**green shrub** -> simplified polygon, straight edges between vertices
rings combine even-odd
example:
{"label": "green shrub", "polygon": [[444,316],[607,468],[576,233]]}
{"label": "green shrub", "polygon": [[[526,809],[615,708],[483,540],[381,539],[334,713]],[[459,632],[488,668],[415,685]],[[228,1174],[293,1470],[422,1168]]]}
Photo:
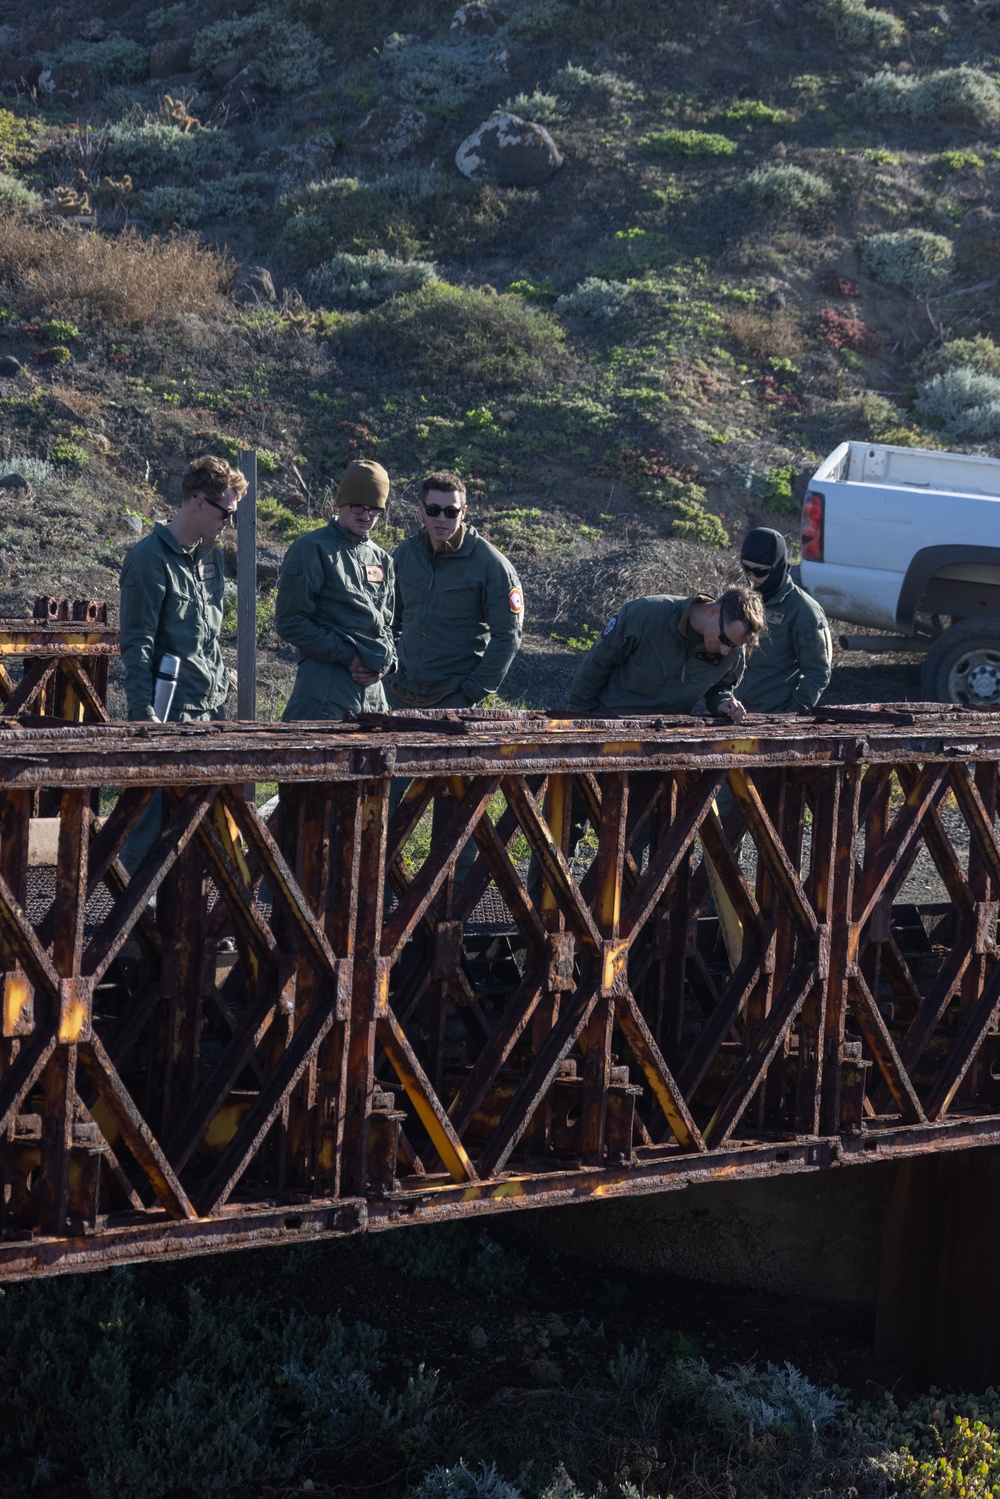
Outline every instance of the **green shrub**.
{"label": "green shrub", "polygon": [[780,514],[790,515],[797,512],[799,507],[794,494],[794,483],[797,472],[793,464],[774,467],[768,473],[764,489],[765,497],[770,508]]}
{"label": "green shrub", "polygon": [[605,72],[597,74],[593,74],[583,67],[568,64],[552,77],[551,82],[558,91],[564,94],[575,95],[585,90],[604,93],[613,98],[624,99],[638,97],[640,92],[636,85],[612,73]]}
{"label": "green shrub", "polygon": [[257,509],[259,518],[282,541],[289,544],[299,536],[316,528],[319,523],[316,516],[308,516],[294,512],[275,498],[265,497],[258,501]]}
{"label": "green shrub", "polygon": [[330,52],[307,26],[265,6],[247,15],[213,23],[198,32],[192,50],[192,62],[195,67],[210,67],[228,63],[240,66],[251,64],[259,71],[266,85],[278,93],[294,94],[319,82],[324,70],[333,63]]}
{"label": "green shrub", "polygon": [[525,41],[537,41],[561,27],[572,14],[571,7],[562,0],[521,0],[501,31],[501,39],[513,38]]}
{"label": "green shrub", "polygon": [[557,123],[565,119],[569,111],[569,106],[556,95],[535,90],[532,94],[519,94],[505,102],[502,108],[519,117],[536,123],[547,124]]}
{"label": "green shrub", "polygon": [[735,143],[724,135],[696,130],[674,128],[650,133],[637,139],[637,145],[659,156],[671,158],[724,157],[733,155],[737,148]]}
{"label": "green shrub", "polygon": [[343,353],[362,358],[385,378],[438,385],[453,379],[465,383],[522,387],[543,384],[566,357],[564,335],[556,319],[518,297],[440,283],[426,285],[412,295],[389,302],[366,314],[356,314],[343,328],[341,335]]}
{"label": "green shrub", "polygon": [[930,292],[947,280],[951,270],[953,255],[953,244],[945,237],[925,230],[911,229],[874,235],[863,240],[860,247],[862,264],[867,273],[884,284],[902,286],[917,292]]}
{"label": "green shrub", "polygon": [[64,320],[57,319],[41,322],[40,327],[40,332],[44,340],[49,344],[78,342],[84,337],[81,331],[74,323]]}
{"label": "green shrub", "polygon": [[824,19],[832,23],[837,40],[846,46],[854,48],[900,42],[905,32],[904,24],[890,12],[868,7],[864,0],[812,0],[810,8]]}
{"label": "green shrub", "polygon": [[50,449],[50,458],[55,462],[70,468],[83,468],[89,460],[86,450],[77,444],[67,440],[61,440],[54,443]]}
{"label": "green shrub", "polygon": [[824,425],[840,441],[849,438],[864,441],[882,441],[886,433],[899,427],[900,419],[899,408],[886,398],[872,391],[863,391],[854,396],[829,403],[824,414]]}
{"label": "green shrub", "polygon": [[32,190],[18,178],[4,171],[0,171],[0,205],[4,210],[19,209],[29,213],[37,211],[42,207],[42,200],[40,195]]}
{"label": "green shrub", "polygon": [[150,11],[145,18],[146,33],[155,39],[173,35],[188,18],[188,5],[181,0],[174,4]]}
{"label": "green shrub", "polygon": [[244,173],[204,183],[199,187],[163,186],[147,189],[137,196],[135,211],[138,217],[152,225],[188,227],[212,219],[227,217],[241,217],[255,212],[265,206],[270,185],[268,178],[262,174]]}
{"label": "green shrub", "polygon": [[962,367],[978,372],[1000,377],[1000,349],[990,336],[977,335],[970,339],[955,339],[934,349],[927,350],[914,361],[913,373],[920,380],[925,381],[934,376]]}
{"label": "green shrub", "polygon": [[346,252],[376,249],[385,242],[386,226],[404,221],[414,233],[431,234],[454,203],[471,198],[477,190],[463,179],[457,182],[445,174],[421,168],[401,168],[368,180],[342,176],[311,184],[303,192],[282,202],[288,213],[280,237],[290,251],[306,257],[328,255],[331,244]]}
{"label": "green shrub", "polygon": [[270,1319],[251,1298],[210,1304],[194,1284],[173,1297],[143,1298],[132,1271],[115,1269],[105,1276],[14,1287],[0,1294],[0,1380],[5,1391],[5,1420],[0,1427],[0,1459],[6,1479],[24,1489],[58,1480],[99,1499],[155,1499],[182,1489],[215,1499],[267,1481],[287,1482],[296,1468],[303,1436],[330,1447],[367,1435],[375,1443],[412,1441],[423,1429],[435,1397],[435,1382],[420,1370],[401,1390],[380,1396],[374,1387],[383,1335],[360,1323],[349,1329],[336,1317]]}
{"label": "green shrub", "polygon": [[770,106],[758,100],[747,99],[735,102],[725,113],[723,117],[728,123],[763,124],[789,124],[794,118],[788,111]]}
{"label": "green shrub", "polygon": [[920,385],[914,409],[927,424],[962,438],[973,440],[988,440],[1000,435],[1000,378],[968,367],[960,366],[934,376]]}
{"label": "green shrub", "polygon": [[103,165],[110,172],[128,172],[138,177],[169,173],[189,182],[198,181],[207,166],[237,163],[242,153],[232,135],[223,130],[198,127],[186,133],[175,125],[153,120],[138,124],[122,121],[111,125],[107,131]]}
{"label": "green shrub", "polygon": [[759,168],[748,174],[742,185],[742,192],[769,212],[788,213],[811,208],[831,195],[830,183],[818,175],[798,166],[783,164]]}
{"label": "green shrub", "polygon": [[966,170],[981,170],[985,168],[986,164],[985,160],[975,152],[967,150],[949,150],[940,153],[934,160],[932,164],[939,176],[960,172]]}
{"label": "green shrub", "polygon": [[437,43],[414,43],[383,54],[382,65],[394,80],[396,91],[401,99],[441,118],[452,118],[474,97],[496,82],[504,73],[495,37]]}
{"label": "green shrub", "polygon": [[358,305],[371,305],[411,291],[438,280],[436,269],[433,264],[422,260],[405,261],[394,258],[382,251],[372,251],[365,255],[337,254],[310,273],[307,282],[311,294],[319,299]]}
{"label": "green shrub", "polygon": [[52,53],[39,53],[39,58],[46,67],[84,62],[90,65],[97,77],[120,84],[140,82],[148,77],[149,65],[149,49],[120,35],[116,34],[97,43],[75,42]]}
{"label": "green shrub", "polygon": [[559,297],[555,305],[558,312],[583,315],[604,320],[610,320],[619,316],[631,294],[631,287],[619,282],[611,282],[594,277],[587,277],[571,292]]}
{"label": "green shrub", "polygon": [[873,114],[897,115],[916,120],[936,118],[961,120],[976,125],[990,125],[1000,119],[1000,81],[977,68],[962,66],[935,72],[924,77],[898,74],[887,68],[863,81],[856,96],[862,108]]}
{"label": "green shrub", "polygon": [[409,1499],[525,1499],[523,1491],[503,1478],[494,1464],[488,1465],[483,1459],[477,1472],[461,1460],[453,1467],[439,1465],[429,1470],[419,1485],[410,1492]]}

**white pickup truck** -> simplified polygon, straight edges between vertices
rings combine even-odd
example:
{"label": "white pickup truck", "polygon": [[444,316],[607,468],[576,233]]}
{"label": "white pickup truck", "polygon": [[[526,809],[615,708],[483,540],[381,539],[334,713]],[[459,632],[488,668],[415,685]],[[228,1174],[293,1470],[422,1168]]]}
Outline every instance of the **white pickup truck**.
{"label": "white pickup truck", "polygon": [[843,442],[822,463],[810,480],[803,504],[801,584],[832,618],[896,634],[840,638],[848,649],[926,652],[921,683],[926,700],[1000,706],[1000,461],[978,456],[859,442]]}

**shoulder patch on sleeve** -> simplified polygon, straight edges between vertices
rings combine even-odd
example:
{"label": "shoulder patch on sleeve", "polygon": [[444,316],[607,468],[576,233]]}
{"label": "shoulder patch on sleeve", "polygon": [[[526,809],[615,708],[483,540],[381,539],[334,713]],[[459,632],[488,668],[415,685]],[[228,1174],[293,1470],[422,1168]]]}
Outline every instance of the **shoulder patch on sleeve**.
{"label": "shoulder patch on sleeve", "polygon": [[508,597],[509,610],[514,613],[519,613],[523,611],[523,596],[520,588],[514,587],[509,590]]}
{"label": "shoulder patch on sleeve", "polygon": [[607,638],[614,630],[618,622],[618,615],[614,614],[608,620],[601,633],[601,638]]}

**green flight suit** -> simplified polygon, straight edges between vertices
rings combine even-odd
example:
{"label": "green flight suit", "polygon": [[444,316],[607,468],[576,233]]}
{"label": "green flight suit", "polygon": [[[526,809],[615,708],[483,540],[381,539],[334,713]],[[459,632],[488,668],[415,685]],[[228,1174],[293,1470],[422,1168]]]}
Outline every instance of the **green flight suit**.
{"label": "green flight suit", "polygon": [[746,656],[742,647],[720,657],[707,654],[702,636],[692,629],[689,619],[692,604],[712,601],[703,595],[690,597],[656,596],[634,599],[607,622],[601,636],[578,667],[570,691],[569,708],[584,712],[689,714],[703,696],[710,712],[717,712],[723,699],[732,697],[745,672]]}
{"label": "green flight suit", "polygon": [[391,556],[369,538],[353,534],[333,520],[297,539],[286,554],[278,587],[275,620],[276,632],[300,651],[300,662],[293,691],[282,718],[287,721],[298,719],[338,719],[365,711],[388,711],[381,681],[365,687],[353,681],[348,668],[356,655],[375,673],[393,669],[396,659],[392,635],[394,572]]}
{"label": "green flight suit", "polygon": [[183,548],[165,524],[156,523],[152,532],[137,543],[125,558],[121,573],[120,633],[128,718],[132,720],[151,719],[155,674],[164,653],[180,657],[178,681],[170,712],[171,721],[220,717],[230,684],[220,647],[224,592],[224,556],[220,545]]}
{"label": "green flight suit", "polygon": [[831,677],[832,641],[826,617],[820,605],[788,578],[773,596],[764,602],[768,629],[748,661],[739,697],[749,711],[776,713],[814,708]]}
{"label": "green flight suit", "polygon": [[523,625],[523,598],[517,574],[505,557],[470,526],[435,553],[425,530],[403,541],[394,551],[396,602],[394,628],[397,634],[398,666],[387,684],[388,691],[402,706],[415,707],[475,705],[499,688],[520,645]]}

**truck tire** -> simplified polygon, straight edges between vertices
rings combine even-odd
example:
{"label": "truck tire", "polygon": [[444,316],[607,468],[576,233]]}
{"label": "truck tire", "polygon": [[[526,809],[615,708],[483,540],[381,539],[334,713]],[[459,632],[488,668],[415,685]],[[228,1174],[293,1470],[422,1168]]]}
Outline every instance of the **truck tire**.
{"label": "truck tire", "polygon": [[1000,619],[992,615],[961,620],[942,632],[928,651],[922,666],[922,689],[926,700],[1000,708]]}

